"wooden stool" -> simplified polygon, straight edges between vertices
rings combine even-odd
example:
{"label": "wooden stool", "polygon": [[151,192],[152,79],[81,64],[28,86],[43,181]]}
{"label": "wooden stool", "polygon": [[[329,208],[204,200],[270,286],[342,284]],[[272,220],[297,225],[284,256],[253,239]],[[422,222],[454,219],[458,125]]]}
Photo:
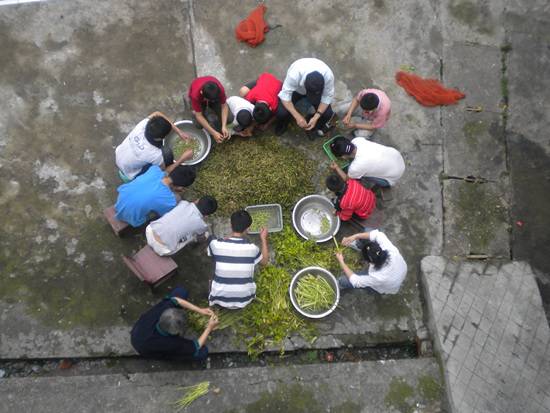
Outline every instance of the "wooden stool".
{"label": "wooden stool", "polygon": [[128,228],[129,224],[123,221],[118,220],[115,216],[116,212],[114,206],[104,209],[103,213],[105,217],[109,223],[114,232],[117,236],[121,236],[121,232]]}
{"label": "wooden stool", "polygon": [[155,287],[172,276],[176,271],[178,267],[174,260],[168,257],[162,257],[157,254],[147,245],[132,257],[122,256],[123,261],[136,276],[142,281],[154,287]]}

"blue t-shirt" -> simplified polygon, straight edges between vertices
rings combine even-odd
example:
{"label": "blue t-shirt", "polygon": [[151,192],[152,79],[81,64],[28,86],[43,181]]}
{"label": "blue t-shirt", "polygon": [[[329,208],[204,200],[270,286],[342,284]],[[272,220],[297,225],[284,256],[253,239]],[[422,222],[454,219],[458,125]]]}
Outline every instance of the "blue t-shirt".
{"label": "blue t-shirt", "polygon": [[147,220],[148,214],[153,211],[161,216],[173,209],[177,204],[176,197],[169,187],[162,182],[165,175],[159,166],[153,165],[147,171],[130,182],[122,185],[118,189],[119,195],[115,207],[117,219],[126,222],[134,227],[138,227],[144,224]]}

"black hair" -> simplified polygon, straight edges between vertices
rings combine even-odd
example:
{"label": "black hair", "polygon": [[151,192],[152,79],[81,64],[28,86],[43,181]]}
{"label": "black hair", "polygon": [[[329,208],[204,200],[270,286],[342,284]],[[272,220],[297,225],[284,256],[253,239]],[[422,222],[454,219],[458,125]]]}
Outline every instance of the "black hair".
{"label": "black hair", "polygon": [[179,165],[169,174],[170,180],[171,178],[173,186],[183,187],[187,187],[193,184],[196,177],[196,173],[194,168],[190,166],[184,165]]}
{"label": "black hair", "polygon": [[148,120],[145,129],[145,136],[148,142],[155,146],[161,148],[163,139],[171,132],[172,128],[171,124],[164,117],[160,116],[154,116]]}
{"label": "black hair", "polygon": [[268,105],[264,102],[257,102],[254,107],[253,112],[253,116],[255,121],[259,124],[263,124],[265,123],[271,118],[272,114],[271,110],[270,110]]}
{"label": "black hair", "polygon": [[367,262],[372,263],[377,270],[381,268],[386,262],[388,257],[388,253],[386,250],[382,250],[378,242],[374,241],[366,240],[362,248],[362,254],[364,258]]}
{"label": "black hair", "polygon": [[236,113],[236,119],[238,123],[241,127],[246,128],[252,124],[252,117],[251,113],[247,110],[246,109],[242,109]]}
{"label": "black hair", "polygon": [[250,215],[247,211],[243,210],[235,211],[231,216],[231,227],[234,232],[240,233],[244,232],[248,228],[249,228],[252,223],[252,219]]}
{"label": "black hair", "polygon": [[324,88],[324,77],[317,71],[313,71],[307,75],[304,82],[304,86],[307,92],[314,93],[321,93]]}
{"label": "black hair", "polygon": [[199,199],[199,200],[197,204],[197,207],[201,214],[204,216],[213,214],[217,209],[218,205],[216,200],[214,197],[210,196],[204,196]]}
{"label": "black hair", "polygon": [[342,192],[345,188],[345,183],[338,175],[332,174],[327,177],[325,182],[328,189],[334,193],[338,193]]}
{"label": "black hair", "polygon": [[330,147],[331,150],[334,155],[339,157],[344,155],[348,155],[352,153],[355,147],[350,140],[344,137],[340,136],[331,142]]}
{"label": "black hair", "polygon": [[203,97],[209,100],[210,101],[216,101],[220,98],[221,91],[219,87],[215,82],[211,81],[209,81],[204,84],[201,89]]}
{"label": "black hair", "polygon": [[360,101],[360,105],[363,110],[371,111],[377,108],[379,104],[379,99],[377,95],[373,93],[367,93],[362,96]]}

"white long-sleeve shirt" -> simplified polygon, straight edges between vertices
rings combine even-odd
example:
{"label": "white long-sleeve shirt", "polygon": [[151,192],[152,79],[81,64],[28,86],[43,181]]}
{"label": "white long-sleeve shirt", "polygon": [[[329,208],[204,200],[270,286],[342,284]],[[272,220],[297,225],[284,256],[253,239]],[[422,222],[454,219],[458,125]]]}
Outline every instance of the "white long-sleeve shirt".
{"label": "white long-sleeve shirt", "polygon": [[304,85],[307,75],[315,71],[319,72],[324,77],[324,87],[320,102],[328,105],[332,102],[334,95],[334,76],[332,70],[321,60],[314,58],[303,58],[297,60],[289,67],[281,90],[278,95],[281,100],[286,101],[291,101],[293,91],[306,96],[306,90]]}
{"label": "white long-sleeve shirt", "polygon": [[375,269],[374,265],[369,264],[368,274],[363,275],[354,273],[349,279],[354,288],[361,288],[368,287],[372,288],[378,292],[384,294],[394,294],[398,292],[404,280],[407,273],[407,265],[405,261],[397,248],[392,244],[384,233],[378,230],[374,230],[369,232],[369,237],[371,241],[376,241],[382,249],[388,251],[388,255],[386,263],[380,269]]}

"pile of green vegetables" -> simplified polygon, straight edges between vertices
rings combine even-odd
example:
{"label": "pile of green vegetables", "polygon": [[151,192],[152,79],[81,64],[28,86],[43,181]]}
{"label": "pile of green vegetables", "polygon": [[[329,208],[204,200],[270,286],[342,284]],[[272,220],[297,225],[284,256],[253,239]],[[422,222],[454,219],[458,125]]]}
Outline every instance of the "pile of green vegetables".
{"label": "pile of green vegetables", "polygon": [[190,139],[186,140],[180,139],[176,139],[172,147],[172,152],[175,160],[181,157],[181,156],[186,150],[191,149],[193,150],[193,155],[192,159],[196,159],[199,154],[201,149],[201,145],[198,139],[191,136]]}
{"label": "pile of green vegetables", "polygon": [[186,408],[196,400],[201,397],[205,395],[209,392],[209,388],[210,382],[205,381],[194,385],[180,388],[180,390],[184,391],[184,395],[179,399],[173,403],[176,408],[177,413],[178,412]]}
{"label": "pile of green vegetables", "polygon": [[297,303],[302,310],[313,312],[319,312],[329,310],[335,302],[336,298],[336,294],[334,290],[328,282],[323,276],[311,274],[307,274],[299,278],[294,291]]}
{"label": "pile of green vegetables", "polygon": [[258,232],[264,227],[269,229],[269,225],[271,218],[271,214],[267,211],[252,211],[250,214],[252,219],[252,223],[250,227],[250,231],[254,232]]}
{"label": "pile of green vegetables", "polygon": [[316,169],[314,162],[305,157],[303,153],[295,148],[281,144],[277,138],[272,136],[266,137],[256,137],[252,143],[250,139],[234,138],[224,145],[215,145],[208,157],[207,161],[201,164],[196,180],[191,189],[201,195],[210,195],[216,198],[219,207],[217,212],[217,216],[227,216],[237,210],[249,205],[267,204],[276,202],[286,209],[291,208],[298,199],[313,192],[313,174]]}
{"label": "pile of green vegetables", "polygon": [[[257,297],[242,310],[217,310],[217,314],[220,321],[220,328],[232,328],[237,334],[237,338],[246,342],[248,354],[253,357],[257,356],[270,346],[279,346],[282,355],[284,351],[284,339],[292,335],[299,334],[305,339],[311,341],[315,340],[316,330],[314,324],[300,316],[293,308],[289,297],[288,290],[292,276],[298,270],[308,266],[321,266],[336,274],[340,271],[334,255],[337,250],[333,245],[322,246],[314,242],[301,239],[288,225],[281,232],[273,235],[270,239],[271,246],[275,253],[275,262],[261,269],[255,277],[255,281],[257,285]],[[199,334],[203,331],[208,321],[208,317],[189,312],[189,325]],[[344,253],[351,268],[359,266],[360,261],[358,254],[353,250],[345,249]]]}

